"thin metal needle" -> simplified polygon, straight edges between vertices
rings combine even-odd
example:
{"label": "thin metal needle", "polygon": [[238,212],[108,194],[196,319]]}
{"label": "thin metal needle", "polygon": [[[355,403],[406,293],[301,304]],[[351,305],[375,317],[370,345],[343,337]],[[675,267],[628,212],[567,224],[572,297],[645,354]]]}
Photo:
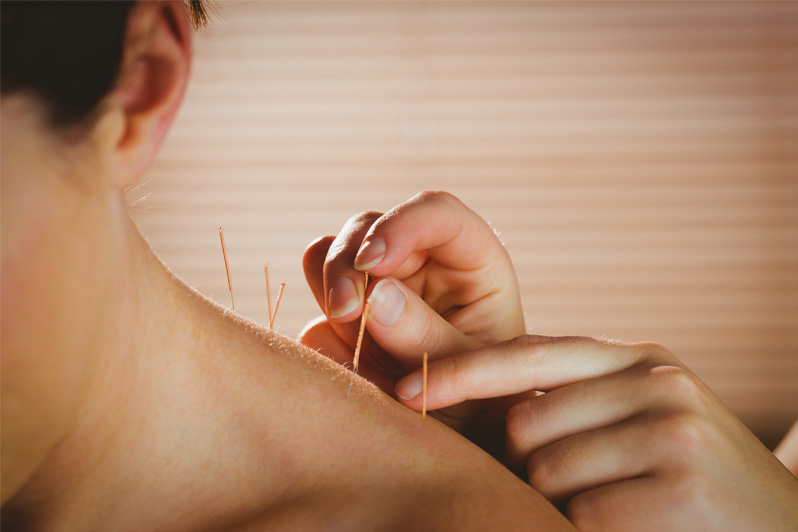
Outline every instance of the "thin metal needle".
{"label": "thin metal needle", "polygon": [[225,245],[223,234],[223,230],[221,226],[218,229],[219,234],[222,248],[229,289],[231,297],[232,310],[235,311],[235,306],[234,302],[232,285]]}

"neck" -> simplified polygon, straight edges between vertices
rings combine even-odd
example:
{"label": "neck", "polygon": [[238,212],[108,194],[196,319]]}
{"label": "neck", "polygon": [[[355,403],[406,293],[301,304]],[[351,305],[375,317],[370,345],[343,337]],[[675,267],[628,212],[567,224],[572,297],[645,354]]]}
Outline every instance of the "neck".
{"label": "neck", "polygon": [[[275,351],[288,342],[224,311],[183,284],[163,266],[130,222],[122,231],[115,311],[109,318],[107,338],[97,339],[103,344],[99,369],[86,388],[83,408],[71,431],[53,450],[47,460],[9,506],[13,513],[57,523],[79,523],[81,528],[106,529],[98,519],[111,515],[118,526],[120,517],[141,522],[142,516],[153,521],[143,529],[156,529],[176,518],[182,527],[192,520],[206,524],[239,506],[285,496],[274,488],[283,485],[279,467],[271,467],[272,458],[291,464],[290,441],[295,440],[279,420],[287,411],[296,392],[287,387],[287,369],[297,361],[296,357]],[[33,528],[50,528],[44,523],[31,523]],[[257,475],[252,475],[251,464],[258,464]],[[193,509],[191,515],[184,515],[186,507]]]}

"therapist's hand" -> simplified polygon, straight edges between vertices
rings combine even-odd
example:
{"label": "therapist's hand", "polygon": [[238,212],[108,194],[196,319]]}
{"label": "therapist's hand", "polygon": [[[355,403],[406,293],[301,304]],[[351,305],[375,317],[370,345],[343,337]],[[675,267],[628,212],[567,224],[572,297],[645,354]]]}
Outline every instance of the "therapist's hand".
{"label": "therapist's hand", "polygon": [[[798,529],[798,481],[719,400],[712,391],[668,351],[657,344],[626,344],[586,338],[522,336],[511,341],[457,354],[429,364],[427,408],[450,407],[468,399],[498,397],[534,390],[548,393],[520,401],[508,411],[506,423],[508,465],[527,477],[530,484],[553,502],[567,505],[567,515],[580,530],[624,531],[653,530],[694,531],[731,530],[784,531]],[[420,372],[415,372],[397,383],[396,392],[410,408],[420,409]]]}
{"label": "therapist's hand", "polygon": [[[369,334],[361,354],[361,373],[391,393],[394,382],[421,364],[422,353],[428,352],[432,360],[460,351],[509,339],[524,333],[525,329],[516,276],[507,252],[488,224],[453,195],[443,192],[423,192],[385,213],[369,212],[352,217],[338,235],[318,239],[306,250],[303,263],[307,280],[325,316],[304,331],[299,340],[344,364],[351,362],[364,303],[367,297],[371,304],[367,325]],[[371,274],[369,286],[365,286],[365,271]]]}

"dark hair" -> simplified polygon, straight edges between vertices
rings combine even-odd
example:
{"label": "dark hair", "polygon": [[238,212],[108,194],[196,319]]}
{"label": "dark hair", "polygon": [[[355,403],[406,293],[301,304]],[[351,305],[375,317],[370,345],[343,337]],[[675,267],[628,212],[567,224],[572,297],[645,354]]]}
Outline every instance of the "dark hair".
{"label": "dark hair", "polygon": [[[94,114],[103,99],[112,89],[117,79],[122,59],[126,22],[133,0],[108,1],[21,1],[2,0],[0,4],[0,90],[3,95],[24,91],[37,97],[47,108],[47,117],[54,128],[63,129],[83,126],[91,122]],[[186,5],[195,28],[205,24],[208,17],[201,0],[189,0]]]}

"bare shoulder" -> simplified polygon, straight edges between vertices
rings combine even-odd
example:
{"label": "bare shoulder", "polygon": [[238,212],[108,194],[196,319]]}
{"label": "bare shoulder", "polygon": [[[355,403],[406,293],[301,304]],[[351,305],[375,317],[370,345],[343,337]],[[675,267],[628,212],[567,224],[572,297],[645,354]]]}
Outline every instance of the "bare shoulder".
{"label": "bare shoulder", "polygon": [[245,512],[246,518],[225,525],[224,529],[249,530],[459,530],[573,530],[569,523],[544,498],[487,454],[439,422],[412,412],[363,379],[355,378],[350,397],[346,397],[351,373],[315,352],[274,334],[264,338],[272,354],[249,361],[246,385],[238,388],[257,394],[257,401],[241,398],[239,404],[249,404],[248,420],[261,420],[247,428],[261,444],[258,468],[269,472],[260,480],[271,485],[258,508]]}

